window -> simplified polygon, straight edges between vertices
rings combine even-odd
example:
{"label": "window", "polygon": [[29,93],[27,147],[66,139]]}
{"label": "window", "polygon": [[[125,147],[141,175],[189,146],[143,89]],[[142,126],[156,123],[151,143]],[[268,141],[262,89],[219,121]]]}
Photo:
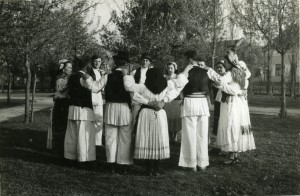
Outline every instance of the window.
{"label": "window", "polygon": [[275,67],[275,76],[281,76],[281,64],[276,64]]}

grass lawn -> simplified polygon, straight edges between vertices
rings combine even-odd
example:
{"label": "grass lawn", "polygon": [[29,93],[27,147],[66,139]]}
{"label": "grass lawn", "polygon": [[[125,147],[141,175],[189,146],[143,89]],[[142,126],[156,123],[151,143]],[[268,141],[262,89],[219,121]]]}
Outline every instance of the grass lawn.
{"label": "grass lawn", "polygon": [[22,118],[18,117],[6,123],[0,123],[0,147],[1,195],[263,195],[300,194],[300,156],[299,152],[300,142],[300,131],[299,118],[280,119],[274,116],[251,115],[257,150],[242,154],[240,163],[232,166],[225,166],[221,163],[225,155],[210,155],[210,167],[204,172],[190,172],[181,170],[177,165],[179,158],[180,144],[171,144],[171,159],[162,162],[161,167],[164,173],[162,176],[154,177],[143,176],[142,161],[131,167],[128,175],[112,175],[106,172],[107,166],[105,162],[105,148],[97,148],[97,162],[88,167],[75,168],[66,166],[56,153],[45,150],[46,136],[48,109],[36,113],[35,124],[25,127],[21,125]]}

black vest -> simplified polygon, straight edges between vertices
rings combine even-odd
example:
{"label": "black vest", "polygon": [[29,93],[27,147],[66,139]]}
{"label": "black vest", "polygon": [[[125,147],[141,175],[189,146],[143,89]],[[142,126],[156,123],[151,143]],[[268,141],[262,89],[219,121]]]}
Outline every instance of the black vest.
{"label": "black vest", "polygon": [[135,83],[139,84],[141,76],[141,67],[139,67],[138,69],[137,67],[135,74],[134,75]]}
{"label": "black vest", "polygon": [[198,67],[194,67],[189,71],[189,75],[188,78],[189,82],[186,85],[183,90],[183,94],[186,95],[188,95],[197,92],[202,92],[206,94],[209,94],[210,90],[210,82],[209,78],[207,74],[207,71]]}
{"label": "black vest", "polygon": [[129,92],[126,91],[124,86],[123,79],[123,73],[117,69],[110,74],[108,74],[107,83],[105,87],[105,100],[108,102],[122,103],[126,103],[130,104],[131,102],[131,98]]}
{"label": "black vest", "polygon": [[92,104],[92,102],[91,91],[90,91],[82,86],[80,82],[80,79],[82,75],[82,73],[78,72],[75,74],[71,75],[68,81],[69,94],[70,98],[70,106],[87,107],[93,109]]}

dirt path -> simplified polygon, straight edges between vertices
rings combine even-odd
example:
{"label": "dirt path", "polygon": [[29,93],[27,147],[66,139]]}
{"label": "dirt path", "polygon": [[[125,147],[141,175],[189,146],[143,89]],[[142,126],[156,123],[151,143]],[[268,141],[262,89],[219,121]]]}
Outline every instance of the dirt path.
{"label": "dirt path", "polygon": [[[20,106],[16,106],[8,108],[4,108],[0,109],[0,122],[2,122],[14,117],[24,115],[24,105],[18,105]],[[280,108],[270,107],[263,107],[251,106],[249,107],[250,113],[277,116],[280,110]],[[34,107],[35,111],[44,110],[42,109],[50,108],[53,106],[53,102],[52,97],[47,96],[43,96],[41,97],[37,97],[35,102],[35,106]],[[292,108],[294,109],[288,109],[288,115],[293,116],[300,116],[300,109]],[[5,101],[6,97],[4,96],[0,96],[0,101]],[[20,97],[14,97],[14,99],[19,99],[21,100],[25,98]]]}

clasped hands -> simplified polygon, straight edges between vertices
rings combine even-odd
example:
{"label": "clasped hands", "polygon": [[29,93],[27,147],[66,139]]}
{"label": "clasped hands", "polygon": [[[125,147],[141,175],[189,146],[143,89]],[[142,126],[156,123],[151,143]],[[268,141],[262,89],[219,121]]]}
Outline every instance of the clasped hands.
{"label": "clasped hands", "polygon": [[149,106],[155,110],[155,111],[159,111],[160,110],[164,107],[165,103],[162,101],[150,101],[148,102],[148,106]]}

